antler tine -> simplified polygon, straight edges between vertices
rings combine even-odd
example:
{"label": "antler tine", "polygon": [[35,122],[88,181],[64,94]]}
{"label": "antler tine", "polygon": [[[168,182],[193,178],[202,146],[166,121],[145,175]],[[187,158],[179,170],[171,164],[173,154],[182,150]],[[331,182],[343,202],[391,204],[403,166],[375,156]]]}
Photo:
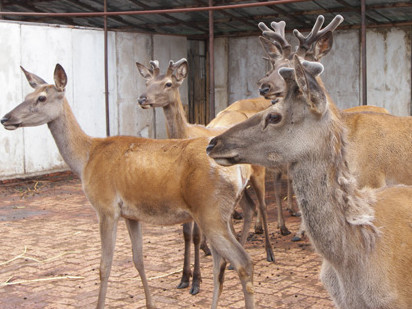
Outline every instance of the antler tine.
{"label": "antler tine", "polygon": [[288,42],[285,37],[285,28],[286,24],[284,20],[279,22],[271,22],[271,26],[274,30],[275,31],[272,30],[268,27],[262,22],[259,23],[258,26],[261,30],[264,37],[271,39],[280,44],[284,53],[286,53],[286,58],[290,52],[291,46]]}
{"label": "antler tine", "polygon": [[300,43],[297,53],[299,56],[303,56],[311,47],[313,43],[317,41],[328,32],[333,32],[337,28],[344,18],[340,15],[335,16],[333,20],[324,28],[320,30],[324,22],[324,16],[319,15],[310,33],[306,37],[301,34],[296,28],[293,32],[298,39]]}
{"label": "antler tine", "polygon": [[159,65],[159,61],[157,60],[152,60],[149,62],[152,67],[154,77],[155,76],[157,76],[159,74],[160,70]]}

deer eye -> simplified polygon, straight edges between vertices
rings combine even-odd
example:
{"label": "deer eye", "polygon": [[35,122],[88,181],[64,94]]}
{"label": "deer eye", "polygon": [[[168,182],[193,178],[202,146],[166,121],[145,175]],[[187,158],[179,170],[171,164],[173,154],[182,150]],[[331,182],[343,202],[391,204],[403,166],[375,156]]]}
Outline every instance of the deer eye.
{"label": "deer eye", "polygon": [[45,97],[47,96],[39,96],[38,99],[39,102],[45,102],[47,98]]}
{"label": "deer eye", "polygon": [[267,116],[266,120],[266,124],[276,124],[280,122],[282,118],[282,116],[278,113],[271,113]]}
{"label": "deer eye", "polygon": [[172,83],[170,82],[168,82],[164,85],[169,88],[172,87]]}

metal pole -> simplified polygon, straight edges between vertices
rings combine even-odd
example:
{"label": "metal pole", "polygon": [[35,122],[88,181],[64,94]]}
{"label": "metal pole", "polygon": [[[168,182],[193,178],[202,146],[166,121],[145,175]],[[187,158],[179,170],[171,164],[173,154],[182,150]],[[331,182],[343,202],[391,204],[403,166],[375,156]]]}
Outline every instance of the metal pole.
{"label": "metal pole", "polygon": [[[105,103],[106,125],[106,136],[110,136],[110,123],[109,102],[108,71],[108,41],[107,20],[107,15],[104,15],[104,67],[105,89]],[[104,12],[107,12],[107,0],[104,0]]]}
{"label": "metal pole", "polygon": [[[212,120],[215,116],[215,90],[214,67],[214,31],[213,12],[211,9],[209,12],[209,117],[208,121]],[[213,0],[209,0],[209,7],[213,7]]]}
{"label": "metal pole", "polygon": [[367,105],[367,65],[366,44],[366,18],[365,14],[366,8],[365,0],[361,0],[361,83],[362,95],[362,99],[361,101],[362,105]]}

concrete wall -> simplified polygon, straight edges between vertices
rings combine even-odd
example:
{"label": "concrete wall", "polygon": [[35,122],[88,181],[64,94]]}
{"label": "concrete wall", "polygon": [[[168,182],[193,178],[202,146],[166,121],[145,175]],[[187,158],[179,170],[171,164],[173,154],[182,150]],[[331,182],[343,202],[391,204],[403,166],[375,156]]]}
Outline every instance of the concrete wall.
{"label": "concrete wall", "polygon": [[[34,73],[49,82],[53,82],[53,73],[56,63],[60,63],[64,68],[68,76],[66,95],[83,129],[89,134],[95,136],[105,136],[104,81],[104,74],[102,66],[103,60],[103,38],[101,31],[63,27],[52,27],[41,25],[25,24],[2,22],[0,26],[1,45],[0,50],[0,76],[3,91],[0,100],[1,115],[3,115],[24,100],[25,95],[32,91],[19,67],[21,65],[27,70]],[[46,125],[33,128],[21,129],[12,132],[2,129],[0,133],[0,154],[1,178],[32,175],[67,169],[66,165],[62,159]],[[111,33],[108,41],[113,42],[114,37]],[[114,75],[109,82],[114,86]],[[112,53],[109,61],[113,63]]]}
{"label": "concrete wall", "polygon": [[[372,105],[383,106],[395,115],[404,116],[410,114],[411,94],[411,27],[404,28],[374,29],[367,29],[367,96],[368,104]],[[360,62],[360,42],[358,29],[348,31],[335,31],[334,36],[334,44],[330,53],[322,59],[325,69],[322,78],[328,91],[340,108],[347,108],[361,104],[361,97],[360,88],[361,83]],[[228,67],[227,88],[228,103],[232,103],[238,99],[256,97],[258,96],[256,83],[265,73],[268,69],[267,63],[262,59],[263,51],[257,37],[243,37],[241,38],[229,38],[225,44],[216,44],[220,51],[224,48],[228,49],[228,58],[220,58],[215,56],[215,69],[222,67]],[[296,39],[287,34],[289,42],[296,45]],[[217,86],[221,89],[226,88],[220,82]],[[226,106],[218,105],[217,110],[222,110]],[[219,93],[219,98],[224,97]]]}
{"label": "concrete wall", "polygon": [[[104,32],[98,29],[77,28],[39,24],[29,24],[9,22],[0,22],[0,80],[2,84],[2,94],[0,98],[0,112],[2,116],[24,100],[25,95],[32,91],[19,67],[21,65],[27,70],[52,83],[54,68],[57,62],[63,66],[68,76],[68,84],[66,90],[66,96],[80,125],[87,134],[97,137],[106,136],[106,125],[104,87]],[[159,59],[162,71],[166,69],[170,59],[176,60],[187,56],[186,45],[186,38],[173,36],[155,36],[132,33],[109,32],[108,38],[109,54],[108,58],[109,70],[110,135],[131,135],[155,138],[166,138],[162,111],[146,110],[137,107],[137,98],[145,90],[145,82],[138,72],[135,64],[136,60],[148,66],[151,59]],[[46,125],[40,127],[19,129],[12,131],[0,130],[0,179],[30,176],[68,169],[61,157]],[[182,87],[182,99],[187,102],[187,84]]]}
{"label": "concrete wall", "polygon": [[[0,98],[0,114],[4,114],[20,103],[31,90],[24,76],[19,69],[20,65],[52,83],[54,65],[59,62],[64,67],[68,75],[67,97],[80,124],[86,133],[92,136],[106,136],[105,113],[103,51],[103,31],[98,29],[63,27],[7,22],[0,22],[0,81],[3,89]],[[145,82],[136,69],[135,61],[148,65],[151,59],[159,60],[162,73],[167,68],[170,58],[175,61],[187,56],[187,42],[185,37],[115,32],[109,32],[109,70],[110,126],[111,135],[131,135],[154,138],[166,138],[163,110],[142,110],[136,103],[138,97],[145,89]],[[409,115],[411,100],[411,28],[393,28],[389,29],[370,29],[367,33],[368,103],[384,107],[396,115]],[[215,75],[216,113],[236,100],[258,96],[257,82],[270,67],[262,58],[264,54],[257,37],[219,38],[215,40]],[[46,126],[10,131],[0,129],[0,179],[34,175],[67,169]],[[333,49],[322,61],[326,67],[322,78],[332,97],[340,108],[346,108],[360,104],[359,30],[335,32]],[[187,81],[181,86],[182,102],[187,103]],[[296,40],[288,34],[289,39],[293,44]]]}

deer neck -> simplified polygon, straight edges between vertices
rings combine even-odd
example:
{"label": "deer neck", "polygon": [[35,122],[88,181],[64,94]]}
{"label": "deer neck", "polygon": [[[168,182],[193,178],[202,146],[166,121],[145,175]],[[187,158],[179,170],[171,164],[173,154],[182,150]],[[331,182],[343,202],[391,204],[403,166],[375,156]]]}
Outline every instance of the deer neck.
{"label": "deer neck", "polygon": [[163,108],[166,119],[167,130],[169,138],[173,138],[180,139],[189,137],[188,130],[189,125],[186,119],[186,116],[184,111],[182,102],[181,101],[179,92],[177,90],[177,93],[173,101],[172,101],[167,105]]}
{"label": "deer neck", "polygon": [[72,171],[76,173],[81,178],[83,169],[87,162],[92,141],[92,138],[85,134],[79,125],[65,97],[63,105],[63,113],[56,119],[48,123],[49,128],[55,141],[61,155]]}
{"label": "deer neck", "polygon": [[374,218],[374,212],[370,205],[376,200],[371,190],[359,190],[355,179],[349,170],[345,157],[345,133],[342,125],[333,123],[329,138],[323,146],[323,151],[308,157],[304,160],[291,166],[291,174],[296,195],[306,228],[307,232],[318,252],[331,263],[340,267],[347,265],[355,260],[359,261],[359,258],[367,256],[364,252],[369,252],[374,247],[377,231],[372,222]]}

